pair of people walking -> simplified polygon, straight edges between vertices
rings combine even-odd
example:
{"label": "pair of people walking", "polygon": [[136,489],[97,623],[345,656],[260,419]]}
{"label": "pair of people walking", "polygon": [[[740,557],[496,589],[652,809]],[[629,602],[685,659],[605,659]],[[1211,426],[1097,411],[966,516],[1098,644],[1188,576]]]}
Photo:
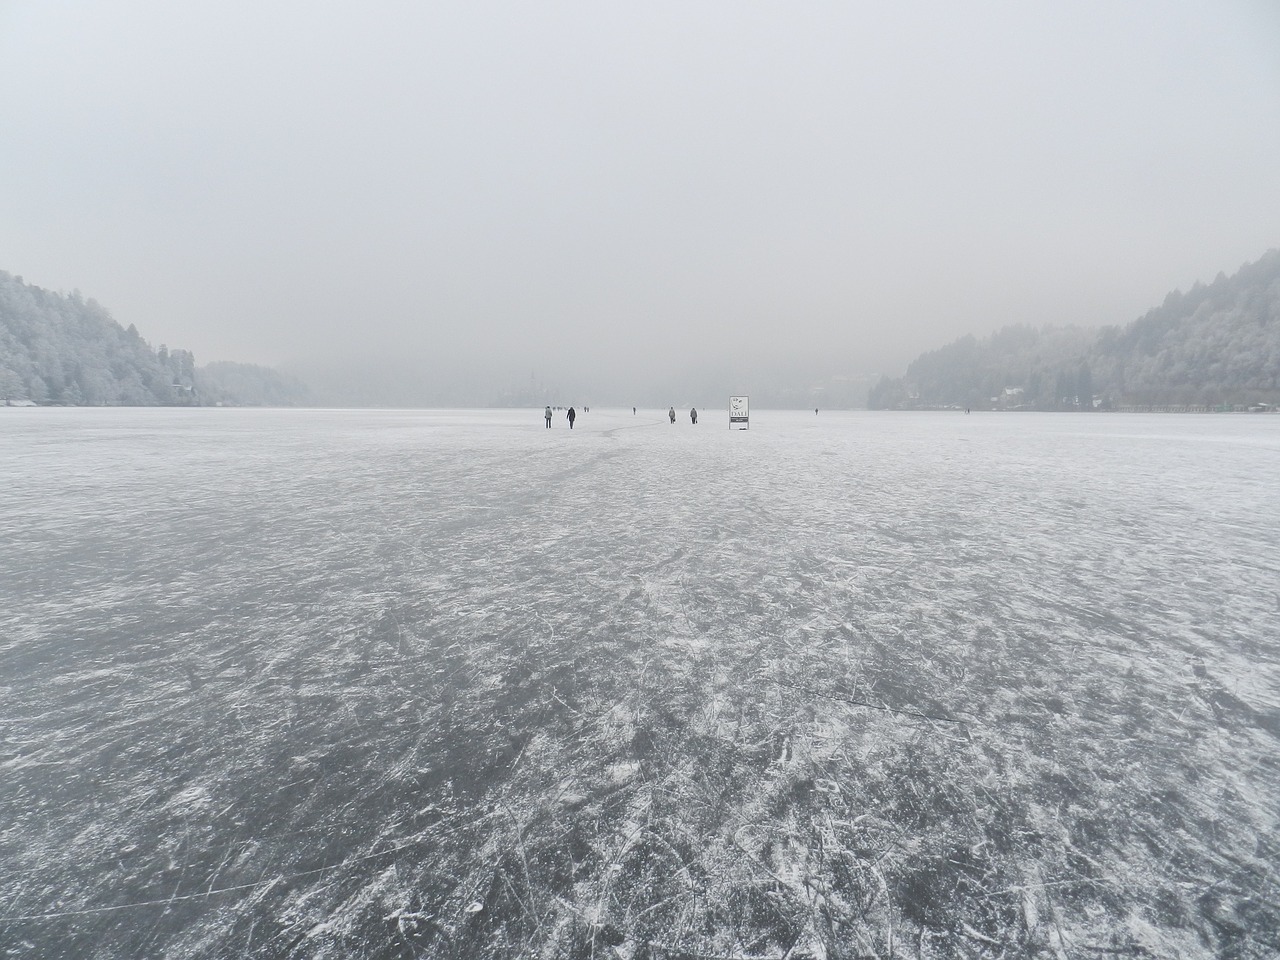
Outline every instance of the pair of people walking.
{"label": "pair of people walking", "polygon": [[[546,428],[551,429],[553,416],[551,405],[546,405],[544,413]],[[570,407],[567,412],[566,416],[569,423],[570,430],[572,429],[577,415],[574,408]]]}
{"label": "pair of people walking", "polygon": [[[676,413],[673,405],[669,409],[668,414],[670,423],[674,425],[676,421]],[[691,421],[694,426],[697,422],[697,412],[696,408],[691,408],[690,413]]]}

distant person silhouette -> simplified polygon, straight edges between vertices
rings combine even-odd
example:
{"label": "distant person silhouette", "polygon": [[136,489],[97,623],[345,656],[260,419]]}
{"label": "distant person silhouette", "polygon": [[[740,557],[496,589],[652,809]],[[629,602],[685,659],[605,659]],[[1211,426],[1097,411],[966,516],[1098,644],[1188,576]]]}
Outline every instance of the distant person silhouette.
{"label": "distant person silhouette", "polygon": [[636,413],[636,407],[633,406],[633,417]]}
{"label": "distant person silhouette", "polygon": [[550,405],[546,406],[544,415],[547,429],[551,429],[553,415]]}
{"label": "distant person silhouette", "polygon": [[567,412],[567,418],[569,423],[570,429],[573,429],[575,419],[577,415],[575,410],[571,405]]}
{"label": "distant person silhouette", "polygon": [[815,415],[819,414],[818,413],[818,408],[815,408]]}
{"label": "distant person silhouette", "polygon": [[691,408],[690,413],[692,424],[696,426],[697,420],[697,413],[696,408]]}
{"label": "distant person silhouette", "polygon": [[673,406],[669,408],[669,415],[670,423],[674,424],[676,420],[676,415]]}

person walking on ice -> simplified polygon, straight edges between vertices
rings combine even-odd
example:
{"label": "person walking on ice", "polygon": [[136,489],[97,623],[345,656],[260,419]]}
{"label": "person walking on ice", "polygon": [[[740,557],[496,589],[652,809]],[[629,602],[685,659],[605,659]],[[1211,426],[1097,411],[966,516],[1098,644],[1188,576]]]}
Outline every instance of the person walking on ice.
{"label": "person walking on ice", "polygon": [[576,410],[571,406],[567,412],[567,417],[571,431],[573,428],[575,419],[576,419]]}
{"label": "person walking on ice", "polygon": [[551,429],[553,416],[551,406],[547,405],[545,409],[544,415],[547,429]]}
{"label": "person walking on ice", "polygon": [[669,415],[670,423],[674,424],[676,420],[676,414],[674,410],[674,406],[669,407]]}
{"label": "person walking on ice", "polygon": [[697,422],[697,412],[696,408],[691,408],[690,413],[691,421],[694,426]]}

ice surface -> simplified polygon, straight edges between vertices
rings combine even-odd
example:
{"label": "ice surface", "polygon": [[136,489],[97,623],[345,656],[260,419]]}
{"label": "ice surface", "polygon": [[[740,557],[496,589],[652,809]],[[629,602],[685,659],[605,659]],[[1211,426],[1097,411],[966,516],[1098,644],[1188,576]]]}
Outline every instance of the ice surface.
{"label": "ice surface", "polygon": [[670,425],[662,412],[594,411],[545,431],[540,411],[0,410],[0,544],[0,948],[17,957],[808,956],[1274,956],[1280,949],[1280,576],[1280,417],[780,413],[754,410],[750,431],[729,431],[723,411]]}

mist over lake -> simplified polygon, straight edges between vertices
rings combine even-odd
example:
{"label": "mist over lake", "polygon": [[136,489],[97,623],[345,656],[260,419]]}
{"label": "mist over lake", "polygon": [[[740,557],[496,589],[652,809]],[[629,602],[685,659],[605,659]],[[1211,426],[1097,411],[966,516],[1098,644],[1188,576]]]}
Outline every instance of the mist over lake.
{"label": "mist over lake", "polygon": [[1280,952],[1280,416],[752,412],[749,431],[729,431],[725,410],[677,410],[592,410],[545,430],[541,409],[482,411],[0,408],[0,544],[0,951],[18,958],[609,957],[1271,957]]}

